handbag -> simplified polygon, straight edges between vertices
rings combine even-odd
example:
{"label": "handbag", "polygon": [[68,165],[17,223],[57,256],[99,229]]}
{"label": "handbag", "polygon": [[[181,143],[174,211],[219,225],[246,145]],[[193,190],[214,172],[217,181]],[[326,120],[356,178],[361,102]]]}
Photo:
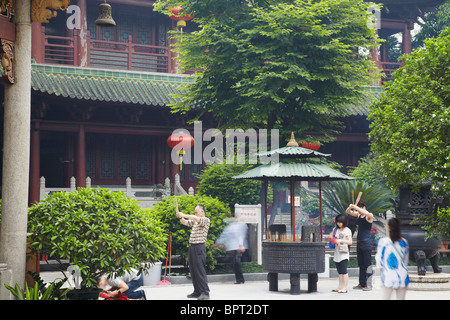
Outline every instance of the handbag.
{"label": "handbag", "polygon": [[349,252],[348,245],[342,244],[344,245],[339,245],[338,247],[338,251],[341,253],[347,253]]}
{"label": "handbag", "polygon": [[333,231],[333,235],[331,239],[330,238],[329,249],[335,249],[335,245],[334,241],[336,232],[337,231],[337,227],[335,227]]}

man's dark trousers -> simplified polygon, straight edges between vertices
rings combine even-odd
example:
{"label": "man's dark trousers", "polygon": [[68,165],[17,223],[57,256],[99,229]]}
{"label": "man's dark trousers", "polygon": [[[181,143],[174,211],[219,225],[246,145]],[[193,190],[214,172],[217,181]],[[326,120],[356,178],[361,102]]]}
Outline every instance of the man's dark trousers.
{"label": "man's dark trousers", "polygon": [[189,268],[192,281],[194,288],[194,294],[204,294],[209,295],[209,291],[210,292],[207,280],[206,267],[206,248],[205,244],[190,244],[189,248],[188,255]]}
{"label": "man's dark trousers", "polygon": [[372,288],[372,278],[373,274],[371,254],[371,247],[367,245],[365,246],[357,246],[357,258],[359,269],[359,284],[363,287],[367,287]]}

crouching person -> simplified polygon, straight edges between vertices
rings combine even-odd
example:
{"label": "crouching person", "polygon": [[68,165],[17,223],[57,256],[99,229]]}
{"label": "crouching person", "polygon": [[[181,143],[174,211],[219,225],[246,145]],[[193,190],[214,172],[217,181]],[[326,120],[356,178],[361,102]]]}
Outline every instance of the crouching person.
{"label": "crouching person", "polygon": [[100,278],[98,287],[104,289],[105,289],[108,284],[111,288],[105,292],[114,298],[122,293],[130,299],[139,299],[146,300],[146,298],[144,290],[136,290],[143,285],[143,274],[138,275],[138,270],[131,268],[131,271],[127,271],[121,276],[117,276],[116,273],[112,273],[110,276],[104,275]]}

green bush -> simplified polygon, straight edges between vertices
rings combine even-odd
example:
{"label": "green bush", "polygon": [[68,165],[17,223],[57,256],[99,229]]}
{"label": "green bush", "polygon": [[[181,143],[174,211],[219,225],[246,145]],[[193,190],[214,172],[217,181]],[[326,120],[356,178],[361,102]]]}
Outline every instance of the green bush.
{"label": "green bush", "polygon": [[320,214],[320,206],[319,199],[314,197],[307,197],[304,199],[302,199],[302,211],[308,215],[311,216],[319,216]]}
{"label": "green bush", "polygon": [[450,241],[450,207],[445,207],[447,208],[442,208],[438,209],[437,214],[430,216],[426,215],[418,217],[413,220],[413,223],[418,223],[422,224],[422,229],[426,231],[426,239],[436,237],[437,238],[441,237],[445,241]]}
{"label": "green bush", "polygon": [[120,274],[131,268],[139,268],[141,262],[156,262],[164,256],[167,237],[158,221],[148,214],[144,215],[145,211],[132,199],[122,192],[113,192],[108,189],[80,188],[72,192],[58,192],[50,195],[29,209],[28,227],[33,248],[42,254],[46,254],[63,259],[69,259],[71,264],[80,267],[82,279],[81,287],[86,288],[96,287],[99,278],[102,274],[114,272]]}
{"label": "green bush", "polygon": [[260,203],[260,196],[262,188],[262,181],[242,179],[233,179],[232,177],[240,174],[253,168],[255,166],[246,164],[241,165],[235,164],[211,164],[204,170],[200,176],[201,180],[198,187],[198,192],[203,195],[217,198],[227,204],[233,212],[236,203],[241,204],[256,204]]}
{"label": "green bush", "polygon": [[225,204],[217,199],[207,196],[196,195],[194,196],[175,196],[169,197],[156,204],[153,208],[149,209],[149,213],[152,214],[163,223],[166,233],[172,233],[172,255],[178,255],[187,260],[190,233],[192,228],[182,225],[176,215],[176,211],[174,201],[177,200],[180,211],[186,214],[193,215],[195,207],[202,204],[205,208],[205,214],[211,221],[206,244],[207,252],[207,267],[212,270],[217,262],[213,254],[213,250],[209,250],[211,246],[219,237],[224,227],[223,220],[230,216],[230,208]]}

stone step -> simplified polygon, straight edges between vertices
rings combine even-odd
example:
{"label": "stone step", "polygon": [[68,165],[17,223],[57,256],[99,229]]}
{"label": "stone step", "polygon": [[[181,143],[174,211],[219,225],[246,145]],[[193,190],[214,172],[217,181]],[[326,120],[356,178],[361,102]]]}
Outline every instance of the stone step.
{"label": "stone step", "polygon": [[409,290],[424,291],[445,291],[450,290],[450,273],[432,273],[428,272],[425,276],[420,275],[416,272],[410,270],[409,275],[410,282],[408,288]]}

